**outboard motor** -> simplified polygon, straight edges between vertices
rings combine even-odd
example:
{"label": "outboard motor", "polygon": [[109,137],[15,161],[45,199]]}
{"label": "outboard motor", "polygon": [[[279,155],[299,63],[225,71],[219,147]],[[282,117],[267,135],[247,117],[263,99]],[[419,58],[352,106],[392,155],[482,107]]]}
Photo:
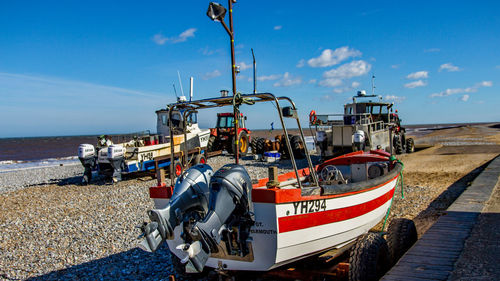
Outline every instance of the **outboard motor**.
{"label": "outboard motor", "polygon": [[78,148],[78,157],[84,167],[84,174],[82,180],[83,183],[88,183],[91,181],[92,175],[92,170],[95,169],[96,165],[96,158],[97,158],[95,149],[93,145],[89,144],[80,144]]}
{"label": "outboard motor", "polygon": [[144,250],[150,252],[155,251],[165,239],[174,239],[174,228],[184,222],[187,226],[189,219],[194,219],[201,220],[206,214],[208,210],[209,200],[209,183],[214,171],[209,165],[203,164],[199,164],[190,168],[178,178],[173,190],[173,194],[167,206],[162,209],[154,209],[149,211],[148,214],[152,222],[142,227],[145,238],[140,244],[139,247]]}
{"label": "outboard motor", "polygon": [[122,165],[123,167],[124,161],[125,151],[126,151],[124,147],[120,145],[110,145],[108,148],[108,159],[110,163],[113,168],[113,173],[112,178],[114,182],[120,181],[121,179]]}
{"label": "outboard motor", "polygon": [[213,175],[210,184],[210,201],[208,214],[202,221],[195,223],[188,235],[187,244],[177,246],[188,254],[182,261],[187,262],[186,269],[187,272],[201,272],[203,269],[209,256],[213,252],[219,252],[218,245],[221,241],[225,242],[227,253],[231,255],[245,256],[250,253],[247,242],[251,227],[255,222],[251,197],[252,184],[250,177],[244,167],[236,164],[230,164],[224,166]]}
{"label": "outboard motor", "polygon": [[365,146],[366,136],[363,130],[358,130],[354,133],[353,138],[353,145],[356,151],[360,151],[364,150]]}

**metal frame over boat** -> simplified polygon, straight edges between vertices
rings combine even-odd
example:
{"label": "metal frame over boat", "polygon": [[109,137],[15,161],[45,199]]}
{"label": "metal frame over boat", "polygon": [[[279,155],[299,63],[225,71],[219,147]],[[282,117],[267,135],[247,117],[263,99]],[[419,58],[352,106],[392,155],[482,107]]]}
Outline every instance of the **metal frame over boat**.
{"label": "metal frame over boat", "polygon": [[[232,230],[227,227],[227,221],[223,222],[215,232],[229,232],[233,234],[230,238],[215,240],[217,244],[210,252],[203,265],[217,269],[265,271],[334,248],[340,248],[350,243],[373,227],[387,214],[402,167],[398,162],[389,159],[390,154],[382,151],[356,152],[329,160],[317,166],[313,165],[306,147],[305,152],[309,167],[299,170],[292,154],[290,160],[295,171],[280,175],[274,179],[251,179],[251,190],[248,196],[248,208],[253,210],[252,222],[248,226],[247,240],[243,241],[234,240],[235,244],[242,243],[247,244],[248,252],[244,253],[240,247],[229,247],[232,237],[240,237],[242,226],[234,223]],[[193,224],[186,228],[186,219],[182,217],[190,212],[177,211],[177,225],[171,225],[173,231],[172,235],[163,235],[159,229],[168,220],[160,217],[166,213],[161,211],[183,196],[177,189],[183,181],[178,179],[175,187],[162,186],[150,188],[150,195],[155,201],[155,209],[150,216],[156,227],[145,232],[146,237],[141,246],[147,250],[155,250],[162,241],[166,239],[170,249],[176,256],[189,264],[194,255],[188,250],[196,241],[186,236]],[[304,138],[294,103],[288,97],[276,97],[268,92],[231,97],[208,99],[169,105],[170,109],[181,107],[188,112],[209,108],[227,106],[244,102],[251,104],[262,102],[275,102],[286,139],[286,145],[291,147],[283,117],[295,118],[303,142]],[[212,181],[208,180],[205,184],[208,203],[218,196]],[[179,178],[187,177],[192,169],[202,169],[196,165]],[[291,106],[282,108],[279,101],[288,101]],[[188,271],[200,271],[195,264]],[[205,216],[211,211],[207,208]]]}

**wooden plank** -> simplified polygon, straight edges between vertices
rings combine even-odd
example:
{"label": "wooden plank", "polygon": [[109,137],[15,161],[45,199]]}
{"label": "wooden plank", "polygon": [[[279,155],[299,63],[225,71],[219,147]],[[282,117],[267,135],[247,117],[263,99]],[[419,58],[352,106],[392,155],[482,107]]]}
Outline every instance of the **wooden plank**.
{"label": "wooden plank", "polygon": [[411,270],[400,268],[395,269],[390,271],[391,274],[397,274],[401,276],[421,278],[439,280],[446,280],[453,269],[453,267],[452,266],[450,271],[434,270]]}
{"label": "wooden plank", "polygon": [[[446,271],[453,270],[454,266],[450,265],[446,265],[426,264],[421,264],[409,263],[405,261],[400,260],[397,265],[403,268],[410,268],[414,270],[427,270],[425,269],[434,270],[441,270]],[[395,268],[394,266],[393,269]]]}
{"label": "wooden plank", "polygon": [[412,253],[408,253],[402,258],[407,262],[416,263],[430,265],[428,264],[445,265],[453,265],[455,261],[451,259],[446,259],[431,257],[425,257],[414,255]]}

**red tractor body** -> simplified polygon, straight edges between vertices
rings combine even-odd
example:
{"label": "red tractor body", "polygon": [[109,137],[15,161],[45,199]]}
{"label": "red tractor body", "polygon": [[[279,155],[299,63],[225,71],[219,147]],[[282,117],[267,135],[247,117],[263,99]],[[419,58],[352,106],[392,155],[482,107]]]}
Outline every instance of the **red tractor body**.
{"label": "red tractor body", "polygon": [[234,153],[236,145],[236,137],[238,137],[239,149],[240,155],[245,156],[247,152],[250,141],[250,135],[251,131],[246,128],[245,123],[246,117],[240,113],[238,132],[235,134],[234,123],[234,113],[218,113],[216,127],[210,129],[210,133],[211,133],[208,145],[208,151],[226,150],[230,153]]}

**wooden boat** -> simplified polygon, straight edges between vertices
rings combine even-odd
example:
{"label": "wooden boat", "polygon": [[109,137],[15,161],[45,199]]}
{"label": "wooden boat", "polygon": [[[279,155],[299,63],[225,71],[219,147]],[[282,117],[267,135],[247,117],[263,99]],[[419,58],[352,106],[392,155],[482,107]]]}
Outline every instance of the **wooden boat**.
{"label": "wooden boat", "polygon": [[[243,165],[228,164],[215,172],[206,164],[192,167],[179,177],[174,187],[162,186],[150,188],[150,195],[155,201],[156,207],[148,213],[152,222],[143,227],[145,238],[140,247],[149,251],[155,251],[162,241],[166,240],[172,253],[185,263],[187,272],[201,272],[205,266],[222,270],[237,270],[266,271],[330,249],[341,249],[366,233],[387,214],[403,166],[387,153],[381,150],[355,152],[331,159],[313,167],[307,148],[306,155],[309,168],[298,169],[291,154],[294,171],[281,175],[271,174],[269,178],[251,180]],[[283,117],[295,118],[304,141],[303,135],[293,102],[285,97],[277,98],[267,92],[262,94],[240,95],[244,99],[256,102],[275,101],[285,133],[287,133]],[[206,107],[230,105],[233,97],[195,101],[191,104],[175,104],[170,106],[192,107],[196,111]],[[281,109],[279,100],[288,100],[292,106]]]}

